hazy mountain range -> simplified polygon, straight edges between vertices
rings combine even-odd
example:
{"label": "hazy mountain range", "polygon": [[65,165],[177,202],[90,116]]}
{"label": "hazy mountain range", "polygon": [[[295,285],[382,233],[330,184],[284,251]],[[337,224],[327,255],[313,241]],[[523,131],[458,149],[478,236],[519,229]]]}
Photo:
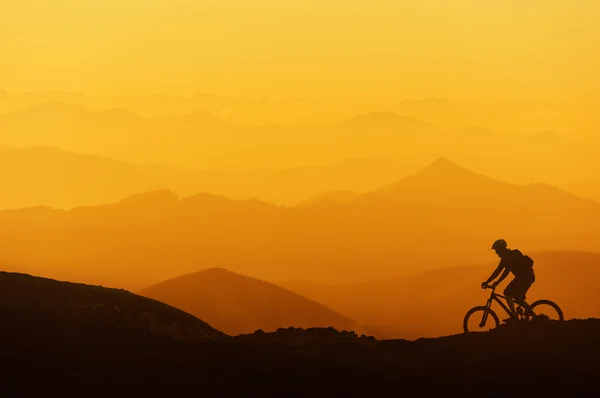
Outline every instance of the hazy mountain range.
{"label": "hazy mountain range", "polygon": [[256,200],[232,200],[225,197],[203,193],[180,199],[171,191],[156,191],[134,196],[112,204],[77,208],[67,211],[41,207],[0,212],[0,247],[3,263],[29,267],[26,271],[62,278],[137,289],[175,276],[211,267],[220,267],[266,280],[308,279],[317,282],[348,282],[393,275],[397,273],[451,265],[480,263],[490,259],[489,243],[501,236],[514,245],[531,251],[548,250],[596,251],[600,230],[600,203],[586,200],[547,185],[513,185],[475,174],[446,159],[439,159],[418,172],[342,204],[331,201],[319,201],[304,207],[284,207]]}
{"label": "hazy mountain range", "polygon": [[62,102],[82,106],[96,110],[122,108],[149,117],[169,116],[199,112],[208,112],[233,124],[252,125],[280,124],[285,125],[337,123],[358,114],[372,112],[393,112],[431,121],[440,126],[452,129],[467,126],[483,126],[494,130],[515,133],[552,130],[599,143],[597,131],[600,126],[600,104],[596,101],[553,102],[549,101],[469,101],[440,98],[408,99],[352,99],[276,98],[258,98],[222,95],[213,93],[199,93],[189,96],[181,96],[157,93],[138,97],[96,96],[82,93],[58,91],[44,91],[21,93],[3,93],[0,89],[0,113],[9,113],[46,102]]}
{"label": "hazy mountain range", "polygon": [[[425,123],[415,123],[414,119],[385,114],[354,118],[349,122],[333,125],[315,125],[288,127],[270,125],[247,127],[231,125],[206,112],[200,112],[179,116],[146,118],[124,109],[113,109],[94,111],[78,106],[55,102],[49,102],[0,117],[0,142],[8,146],[17,147],[37,145],[54,146],[73,151],[141,163],[160,163],[192,168],[215,169],[284,168],[332,163],[346,158],[389,157],[391,143],[398,145],[411,136],[399,136],[398,131],[411,135],[419,133]],[[372,123],[388,127],[375,132],[368,126]],[[370,133],[367,143],[365,130]]]}
{"label": "hazy mountain range", "polygon": [[[549,131],[520,134],[506,134],[483,128],[465,128],[445,129],[426,121],[389,112],[375,112],[359,114],[339,123],[286,126],[271,125],[241,126],[228,123],[210,113],[202,111],[176,116],[145,117],[123,109],[91,110],[84,107],[57,102],[47,102],[0,117],[0,144],[16,148],[31,146],[52,146],[79,153],[112,158],[116,160],[141,164],[166,164],[182,168],[225,171],[267,169],[295,169],[299,167],[320,167],[352,159],[381,159],[394,161],[389,169],[375,168],[369,173],[374,183],[385,184],[382,179],[392,175],[399,179],[397,165],[415,170],[417,166],[442,156],[451,158],[470,168],[492,177],[515,183],[545,182],[587,197],[600,198],[598,187],[600,164],[600,146]],[[357,190],[346,183],[324,188],[325,181],[316,173],[312,181],[322,181],[322,190]],[[295,194],[293,201],[297,202],[320,193],[312,192],[301,198]]]}
{"label": "hazy mountain range", "polygon": [[365,192],[396,180],[413,168],[390,159],[348,159],[331,165],[285,169],[260,169],[247,171],[193,170],[157,165],[140,165],[97,156],[80,154],[56,148],[35,146],[19,149],[0,148],[0,176],[3,186],[3,194],[0,198],[0,208],[17,208],[44,205],[56,208],[67,208],[113,202],[132,195],[155,190],[170,189],[182,196],[187,196],[200,192],[208,192],[236,199],[256,198],[265,201],[278,204],[292,205],[331,189],[347,189]]}

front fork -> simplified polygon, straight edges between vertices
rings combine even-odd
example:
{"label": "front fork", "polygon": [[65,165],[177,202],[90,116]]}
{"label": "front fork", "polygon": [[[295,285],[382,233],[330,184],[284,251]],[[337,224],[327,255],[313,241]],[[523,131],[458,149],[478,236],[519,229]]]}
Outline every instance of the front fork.
{"label": "front fork", "polygon": [[[484,313],[482,317],[482,319],[479,325],[480,328],[484,328],[488,318],[489,312],[490,311],[484,311]],[[487,302],[486,306],[489,310],[491,307],[492,301],[493,301],[491,297]]]}

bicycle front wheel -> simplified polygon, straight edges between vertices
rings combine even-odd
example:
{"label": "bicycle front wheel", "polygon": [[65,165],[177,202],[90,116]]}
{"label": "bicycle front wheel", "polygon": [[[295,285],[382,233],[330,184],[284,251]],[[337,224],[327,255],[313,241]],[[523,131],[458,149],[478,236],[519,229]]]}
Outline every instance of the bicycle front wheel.
{"label": "bicycle front wheel", "polygon": [[[562,311],[559,306],[555,303],[549,300],[538,300],[531,304],[530,307],[533,312],[535,316],[532,320],[537,318],[542,319],[560,321],[564,321],[564,316]],[[528,319],[532,317],[529,315]]]}
{"label": "bicycle front wheel", "polygon": [[468,311],[463,322],[463,328],[465,333],[474,332],[484,332],[498,327],[500,323],[499,319],[495,312],[486,306],[477,306]]}

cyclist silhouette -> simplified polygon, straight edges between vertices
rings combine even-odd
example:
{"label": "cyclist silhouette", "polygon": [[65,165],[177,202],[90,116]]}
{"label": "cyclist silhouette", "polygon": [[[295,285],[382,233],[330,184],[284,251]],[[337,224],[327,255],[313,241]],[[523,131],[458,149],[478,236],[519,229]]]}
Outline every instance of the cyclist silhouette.
{"label": "cyclist silhouette", "polygon": [[502,273],[500,277],[492,286],[496,286],[500,283],[512,272],[515,277],[504,290],[504,294],[511,311],[511,317],[502,321],[510,323],[518,319],[515,310],[514,302],[518,303],[528,311],[529,309],[525,301],[527,291],[535,281],[535,277],[533,269],[533,262],[528,256],[524,256],[518,249],[508,249],[505,239],[497,239],[490,248],[494,250],[501,260],[497,268],[488,279],[481,284],[481,287],[485,289],[496,277]]}

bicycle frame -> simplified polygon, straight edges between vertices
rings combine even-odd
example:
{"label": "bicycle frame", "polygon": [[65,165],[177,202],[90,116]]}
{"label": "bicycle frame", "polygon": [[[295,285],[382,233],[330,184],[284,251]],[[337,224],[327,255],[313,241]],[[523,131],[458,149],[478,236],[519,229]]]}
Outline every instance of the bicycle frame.
{"label": "bicycle frame", "polygon": [[[510,309],[501,299],[507,300],[505,296],[495,293],[495,287],[490,289],[492,290],[489,298],[486,303],[486,307],[490,309],[493,302],[497,302],[500,306],[510,317],[514,314]],[[482,328],[486,323],[489,312],[485,312],[482,318],[480,325]],[[515,303],[517,307],[515,310],[518,311],[518,308],[522,308],[524,306],[518,303]],[[528,303],[524,302],[526,306],[525,308],[529,307]]]}
{"label": "bicycle frame", "polygon": [[489,299],[487,300],[486,307],[491,308],[491,306],[494,301],[498,303],[503,310],[509,315],[512,315],[512,312],[508,306],[501,300],[499,299],[503,299],[506,300],[506,297],[502,295],[498,294],[493,291],[492,291]]}

